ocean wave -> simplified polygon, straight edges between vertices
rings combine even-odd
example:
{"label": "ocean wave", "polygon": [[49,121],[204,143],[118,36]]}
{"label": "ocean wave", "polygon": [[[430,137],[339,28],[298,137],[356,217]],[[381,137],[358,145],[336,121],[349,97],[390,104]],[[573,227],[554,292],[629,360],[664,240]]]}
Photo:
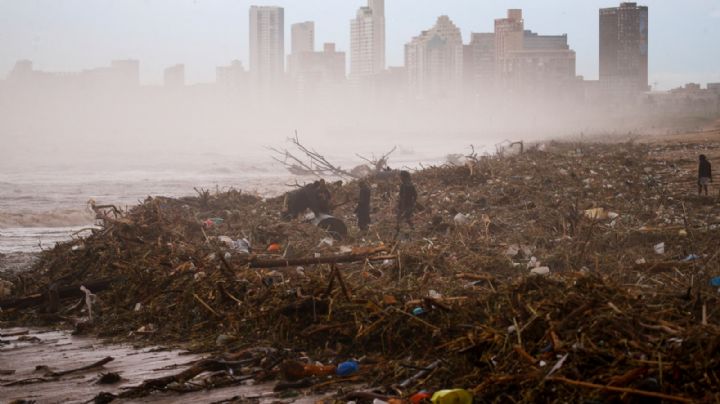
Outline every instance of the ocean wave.
{"label": "ocean wave", "polygon": [[94,212],[87,210],[58,209],[56,210],[41,212],[30,212],[26,211],[14,212],[0,212],[0,228],[37,227],[65,227],[89,225],[93,224],[95,219]]}

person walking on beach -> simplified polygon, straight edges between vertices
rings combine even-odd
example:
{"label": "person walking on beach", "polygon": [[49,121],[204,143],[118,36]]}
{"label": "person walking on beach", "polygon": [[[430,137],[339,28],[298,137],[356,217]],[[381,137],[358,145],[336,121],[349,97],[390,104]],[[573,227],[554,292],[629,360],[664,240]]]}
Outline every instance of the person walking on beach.
{"label": "person walking on beach", "polygon": [[406,221],[412,230],[414,228],[412,221],[412,217],[416,207],[417,197],[417,191],[411,180],[410,173],[406,171],[400,171],[400,177],[401,181],[399,193],[399,198],[397,212],[397,217],[396,234],[399,234],[400,230],[401,222]]}
{"label": "person walking on beach", "polygon": [[371,191],[367,181],[363,180],[359,182],[359,191],[358,204],[355,210],[356,215],[359,227],[362,232],[367,231],[370,223],[370,209]]}
{"label": "person walking on beach", "polygon": [[704,154],[699,155],[698,181],[698,195],[702,195],[703,189],[706,197],[708,194],[708,185],[712,180],[712,172],[711,165]]}

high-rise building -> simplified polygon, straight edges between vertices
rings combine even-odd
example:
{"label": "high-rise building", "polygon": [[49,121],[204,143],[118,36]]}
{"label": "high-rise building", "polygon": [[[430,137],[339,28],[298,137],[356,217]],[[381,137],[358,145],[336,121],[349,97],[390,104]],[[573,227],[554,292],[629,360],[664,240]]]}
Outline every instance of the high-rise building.
{"label": "high-rise building", "polygon": [[314,22],[307,21],[309,22],[298,23],[291,26],[291,32],[292,50],[290,55],[288,55],[287,71],[291,77],[295,78],[302,69],[301,63],[309,58],[302,55],[314,52]]}
{"label": "high-rise building", "polygon": [[291,54],[297,54],[303,52],[314,52],[315,30],[314,22],[310,21],[306,22],[298,23],[291,25],[291,33],[292,39]]}
{"label": "high-rise building", "polygon": [[164,70],[164,86],[168,88],[182,88],[185,84],[185,68],[184,64],[178,64],[173,66],[169,67]]}
{"label": "high-rise building", "polygon": [[472,33],[470,43],[464,46],[463,59],[463,78],[465,93],[472,96],[477,96],[484,92],[492,92],[495,79],[496,59],[496,46],[494,33]]}
{"label": "high-rise building", "polygon": [[239,60],[234,60],[227,66],[220,66],[216,67],[216,85],[223,90],[234,92],[244,88],[247,84],[248,74],[243,66],[242,62]]}
{"label": "high-rise building", "polygon": [[547,95],[551,93],[559,96],[561,91],[566,89],[576,83],[576,53],[568,47],[567,34],[559,35],[542,35],[526,30],[523,34],[523,49],[508,51],[505,55],[502,66],[505,89],[518,93]]}
{"label": "high-rise building", "polygon": [[386,30],[385,7],[385,0],[368,0],[368,6],[373,13],[374,29],[375,34],[373,35],[374,41],[374,46],[373,46],[375,55],[374,58],[376,72],[383,71],[386,67]]}
{"label": "high-rise building", "polygon": [[619,7],[599,9],[599,32],[600,36],[599,51],[599,77],[601,84],[613,91],[628,92],[646,91],[648,87],[648,8],[644,6],[639,6],[635,3],[621,3]]}
{"label": "high-rise building", "polygon": [[304,97],[314,96],[318,99],[330,99],[334,91],[339,89],[345,80],[346,66],[346,53],[337,51],[334,43],[325,43],[321,52],[302,52],[291,55],[292,75],[293,83],[298,94]]}
{"label": "high-rise building", "polygon": [[507,14],[507,18],[495,19],[495,33],[496,75],[498,83],[504,94],[531,95],[559,94],[559,90],[567,89],[576,84],[576,59],[575,52],[569,48],[567,41],[567,35],[541,35],[525,29],[521,9],[510,9]]}
{"label": "high-rise building", "polygon": [[507,18],[500,19],[496,19],[494,24],[495,30],[495,40],[496,62],[498,66],[496,73],[501,74],[505,58],[510,51],[523,50],[524,23],[522,15],[522,10],[518,9],[510,9],[507,13]]}
{"label": "high-rise building", "polygon": [[374,75],[384,70],[385,66],[385,25],[384,0],[368,0],[368,6],[360,8],[357,13],[356,18],[351,21],[351,25],[350,76],[356,78],[360,78]]}
{"label": "high-rise building", "polygon": [[460,30],[447,16],[443,15],[438,18],[436,24],[430,30],[424,31],[405,46],[405,64],[407,69],[409,90],[414,96],[422,98],[435,97],[451,97],[458,94],[462,85],[463,59],[463,44]]}
{"label": "high-rise building", "polygon": [[284,9],[280,7],[268,6],[250,6],[250,71],[254,84],[262,88],[277,85],[282,79],[284,72]]}

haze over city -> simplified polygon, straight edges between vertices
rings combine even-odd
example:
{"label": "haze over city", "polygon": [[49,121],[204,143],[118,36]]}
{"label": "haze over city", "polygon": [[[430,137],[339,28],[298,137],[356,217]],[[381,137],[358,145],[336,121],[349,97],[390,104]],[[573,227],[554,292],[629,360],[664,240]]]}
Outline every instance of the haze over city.
{"label": "haze over city", "polygon": [[[614,9],[619,5],[608,2],[559,2],[548,8],[529,1],[482,3],[464,1],[412,2],[397,0],[360,2],[262,2],[193,1],[94,2],[75,0],[66,2],[1,2],[0,71],[7,71],[0,96],[5,116],[1,125],[6,146],[1,153],[6,164],[58,161],[74,156],[83,156],[82,162],[98,159],[106,164],[181,159],[179,155],[229,154],[249,162],[268,160],[266,147],[282,145],[296,131],[310,144],[346,161],[357,153],[378,153],[400,145],[411,161],[435,160],[472,144],[488,152],[503,139],[631,132],[647,125],[653,116],[668,118],[689,108],[700,114],[714,112],[720,57],[709,38],[718,36],[718,5],[710,1],[691,1],[680,8],[658,0],[643,4],[629,3],[600,25],[600,8]],[[629,16],[627,22],[617,22],[620,14]]]}
{"label": "haze over city", "polygon": [[0,0],[0,401],[16,403],[75,402],[353,404],[605,403],[720,402],[720,190],[716,168],[720,157],[720,0]]}
{"label": "haze over city", "polygon": [[[310,20],[316,22],[317,43],[335,42],[340,50],[349,51],[349,21],[364,1],[305,0],[301,2],[285,0],[242,1],[152,0],[107,1],[81,0],[50,1],[38,0],[0,0],[0,78],[8,73],[17,59],[32,59],[40,69],[52,71],[75,71],[105,64],[112,59],[134,58],[142,61],[141,82],[148,84],[162,84],[162,69],[177,63],[186,63],[188,83],[206,82],[214,80],[214,67],[235,59],[248,61],[248,30],[247,11],[250,5],[275,5],[285,7],[286,43],[290,41],[289,24]],[[433,24],[438,15],[447,14],[461,29],[466,43],[471,32],[492,32],[493,20],[503,15],[507,8],[523,8],[530,29],[549,34],[568,33],[570,46],[578,53],[578,73],[589,79],[597,78],[598,41],[597,8],[617,5],[609,0],[578,1],[568,0],[545,2],[530,0],[507,1],[431,0],[390,0],[386,3],[388,66],[398,66],[403,64],[403,46],[408,40]],[[674,1],[651,0],[641,3],[651,8],[650,29],[653,39],[650,45],[650,83],[657,83],[658,89],[669,89],[690,82],[720,82],[720,48],[709,39],[720,36],[720,4],[713,0],[684,0],[681,7]]]}

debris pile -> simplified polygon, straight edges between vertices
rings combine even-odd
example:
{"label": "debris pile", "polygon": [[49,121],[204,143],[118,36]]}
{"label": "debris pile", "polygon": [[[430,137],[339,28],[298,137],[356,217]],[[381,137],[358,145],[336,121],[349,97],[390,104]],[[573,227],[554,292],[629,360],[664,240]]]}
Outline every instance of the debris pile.
{"label": "debris pile", "polygon": [[196,350],[216,352],[217,358],[196,364],[174,379],[149,381],[120,396],[132,397],[188,383],[204,372],[229,378],[283,379],[277,390],[312,387],[315,392],[337,389],[339,383],[361,383],[365,390],[338,393],[349,401],[408,399],[421,390],[439,391],[437,397],[466,397],[463,392],[438,390],[462,387],[480,401],[577,402],[592,398],[650,398],[680,401],[720,399],[720,358],[715,353],[720,345],[720,310],[712,278],[720,275],[720,206],[717,199],[694,197],[693,161],[653,158],[660,152],[657,145],[549,143],[512,156],[476,158],[464,166],[431,167],[413,174],[419,205],[412,228],[396,233],[397,175],[368,178],[372,193],[370,232],[359,231],[353,219],[358,183],[329,184],[333,199],[333,217],[349,224],[347,237],[334,237],[304,218],[283,218],[283,198],[265,199],[238,191],[215,193],[199,190],[197,198],[152,198],[124,213],[111,206],[94,206],[101,224],[91,235],[45,251],[34,271],[13,281],[15,297],[0,301],[1,319],[26,324],[72,320],[78,332],[94,332],[104,337],[166,343],[188,343]]}

